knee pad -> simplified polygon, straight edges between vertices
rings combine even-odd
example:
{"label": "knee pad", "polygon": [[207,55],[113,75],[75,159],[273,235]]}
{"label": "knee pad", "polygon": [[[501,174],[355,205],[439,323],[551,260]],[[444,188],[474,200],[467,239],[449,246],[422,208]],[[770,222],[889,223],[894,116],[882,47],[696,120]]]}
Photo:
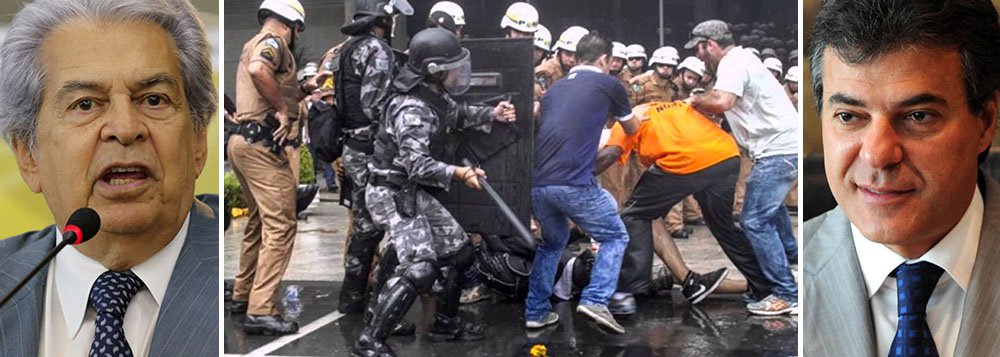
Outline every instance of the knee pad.
{"label": "knee pad", "polygon": [[424,293],[428,291],[432,288],[433,284],[437,277],[438,269],[432,262],[426,261],[420,261],[413,264],[406,269],[403,274],[403,278],[410,282],[419,293]]}

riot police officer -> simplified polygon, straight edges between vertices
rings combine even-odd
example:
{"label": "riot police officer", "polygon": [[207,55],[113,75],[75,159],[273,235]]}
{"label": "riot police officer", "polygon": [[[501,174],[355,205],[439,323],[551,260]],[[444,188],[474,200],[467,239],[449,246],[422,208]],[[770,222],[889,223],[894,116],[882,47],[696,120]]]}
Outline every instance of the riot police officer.
{"label": "riot police officer", "polygon": [[668,102],[673,100],[675,91],[673,87],[672,78],[674,68],[678,65],[678,51],[670,46],[660,48],[655,51],[650,59],[650,64],[654,69],[651,71],[632,78],[629,84],[628,90],[632,105],[639,105],[655,101],[658,102]]}
{"label": "riot police officer", "polygon": [[228,153],[235,174],[240,181],[249,210],[249,217],[243,237],[239,271],[235,277],[233,300],[230,311],[235,314],[248,313],[244,328],[246,334],[294,334],[298,329],[296,322],[284,321],[278,313],[272,299],[289,262],[296,232],[295,203],[297,181],[284,146],[298,135],[296,122],[300,115],[298,103],[315,85],[319,78],[315,77],[303,87],[297,82],[295,60],[293,53],[295,42],[304,28],[304,10],[297,0],[264,0],[258,11],[258,19],[261,25],[261,31],[248,41],[243,48],[237,72],[236,97],[236,120],[238,125],[228,143]]}
{"label": "riot police officer", "polygon": [[[623,72],[627,78],[627,80],[631,80],[632,78],[641,74],[644,72],[647,58],[648,58],[646,53],[644,47],[638,44],[633,44],[626,47],[627,56],[627,70]],[[633,103],[633,105],[637,105],[639,103]]]}
{"label": "riot police officer", "polygon": [[473,262],[473,252],[463,229],[429,191],[449,189],[452,180],[462,182],[470,188],[479,189],[478,177],[486,175],[481,169],[454,165],[440,159],[455,150],[440,139],[459,130],[478,130],[489,132],[493,121],[511,122],[515,119],[513,106],[503,101],[494,108],[458,104],[449,96],[464,93],[472,82],[469,51],[461,47],[458,38],[445,29],[429,28],[418,33],[412,38],[408,62],[392,84],[393,95],[388,102],[375,138],[375,153],[369,166],[371,174],[366,193],[367,204],[375,223],[389,232],[397,252],[398,266],[379,294],[373,316],[358,339],[352,352],[356,356],[390,356],[394,353],[384,340],[413,303],[417,295],[433,291],[439,296],[435,317],[426,337],[432,341],[455,340],[476,340],[484,338],[481,326],[461,322],[458,317],[459,289],[464,272]]}
{"label": "riot police officer", "polygon": [[406,0],[356,0],[353,21],[341,27],[341,33],[354,37],[342,47],[337,67],[335,91],[345,136],[342,159],[350,185],[352,228],[348,241],[344,280],[337,309],[343,313],[362,313],[367,295],[367,282],[375,252],[385,232],[376,228],[366,207],[364,194],[368,179],[368,164],[374,149],[373,136],[384,104],[388,97],[388,89],[397,71],[393,53],[389,44],[391,40],[394,18],[396,14],[413,15],[413,9]]}

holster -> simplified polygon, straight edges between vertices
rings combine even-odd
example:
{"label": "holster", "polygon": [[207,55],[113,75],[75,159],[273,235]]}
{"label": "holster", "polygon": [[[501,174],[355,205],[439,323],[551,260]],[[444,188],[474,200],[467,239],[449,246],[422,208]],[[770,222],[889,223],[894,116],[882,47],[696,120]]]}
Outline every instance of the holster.
{"label": "holster", "polygon": [[235,133],[243,136],[248,144],[259,143],[268,149],[273,155],[282,155],[284,151],[273,139],[273,131],[278,126],[271,123],[277,123],[276,119],[272,114],[268,114],[262,122],[248,121],[241,122],[235,129]]}
{"label": "holster", "polygon": [[417,185],[410,183],[406,183],[396,193],[393,198],[397,211],[402,217],[411,218],[416,215],[416,202],[417,198],[416,195]]}

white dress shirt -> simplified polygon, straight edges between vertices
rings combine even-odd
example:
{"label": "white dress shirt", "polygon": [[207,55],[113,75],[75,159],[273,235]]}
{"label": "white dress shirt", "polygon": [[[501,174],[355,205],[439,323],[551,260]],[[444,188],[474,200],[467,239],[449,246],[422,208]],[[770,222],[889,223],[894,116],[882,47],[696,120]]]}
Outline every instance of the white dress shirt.
{"label": "white dress shirt", "polygon": [[[89,295],[93,284],[101,274],[109,269],[77,251],[74,247],[68,247],[60,252],[50,264],[45,287],[45,304],[39,352],[39,356],[84,357],[89,353],[95,331],[96,312],[89,304]],[[146,284],[132,299],[126,311],[124,322],[125,336],[135,356],[144,356],[148,354],[161,305],[176,262],[187,235],[190,213],[180,230],[171,242],[147,260],[130,269]],[[57,231],[56,243],[63,238]]]}
{"label": "white dress shirt", "polygon": [[927,310],[927,322],[940,356],[954,356],[958,335],[961,325],[965,299],[978,250],[984,207],[982,196],[977,187],[969,206],[960,220],[950,232],[924,255],[916,259],[907,260],[883,245],[866,239],[855,226],[851,225],[854,242],[871,305],[878,356],[887,356],[897,330],[898,312],[896,279],[889,275],[899,264],[924,261],[935,264],[944,271],[928,302]]}

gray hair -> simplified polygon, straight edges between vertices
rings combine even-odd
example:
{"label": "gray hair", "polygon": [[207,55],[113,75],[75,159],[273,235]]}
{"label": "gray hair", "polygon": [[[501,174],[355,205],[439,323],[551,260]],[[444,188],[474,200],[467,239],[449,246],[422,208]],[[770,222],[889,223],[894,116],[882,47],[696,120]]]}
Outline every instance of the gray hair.
{"label": "gray hair", "polygon": [[13,140],[27,143],[30,148],[35,148],[37,121],[44,88],[45,74],[40,57],[42,44],[52,30],[66,21],[79,18],[122,22],[149,21],[162,27],[171,37],[177,48],[176,55],[183,75],[183,86],[195,129],[202,130],[207,127],[217,107],[217,94],[212,78],[212,67],[210,57],[210,48],[205,32],[193,6],[186,0],[39,0],[25,6],[13,19],[0,50],[0,134],[8,144]]}

